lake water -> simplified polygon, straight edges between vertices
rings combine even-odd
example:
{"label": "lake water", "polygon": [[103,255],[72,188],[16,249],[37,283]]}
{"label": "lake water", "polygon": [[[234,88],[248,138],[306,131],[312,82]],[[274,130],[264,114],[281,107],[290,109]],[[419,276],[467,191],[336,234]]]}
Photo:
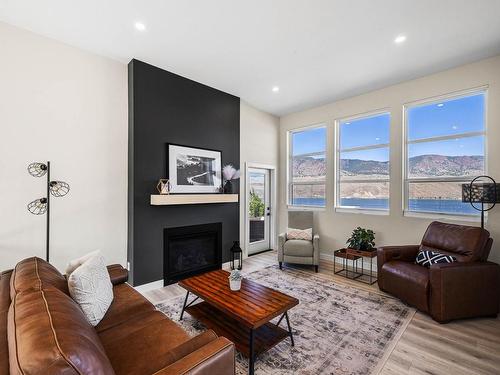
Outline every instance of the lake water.
{"label": "lake water", "polygon": [[[470,214],[478,215],[480,211],[476,211],[469,203],[464,203],[459,200],[448,200],[426,199],[411,199],[409,202],[409,209],[412,211],[449,213]],[[388,209],[388,199],[371,199],[349,198],[345,198],[341,200],[341,205],[348,207],[356,207],[370,209]],[[325,200],[322,198],[295,198],[293,203],[294,205],[320,207],[325,205]]]}

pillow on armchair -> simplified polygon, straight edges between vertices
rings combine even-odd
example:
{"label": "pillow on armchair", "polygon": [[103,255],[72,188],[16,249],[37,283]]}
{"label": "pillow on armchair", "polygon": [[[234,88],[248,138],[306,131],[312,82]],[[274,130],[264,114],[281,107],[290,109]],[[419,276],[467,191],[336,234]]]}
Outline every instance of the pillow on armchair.
{"label": "pillow on armchair", "polygon": [[431,265],[441,263],[452,263],[458,261],[455,257],[437,252],[431,251],[420,250],[416,257],[415,263],[422,266],[429,268]]}
{"label": "pillow on armchair", "polygon": [[312,241],[312,228],[304,229],[300,229],[288,228],[286,235],[287,240],[305,240]]}

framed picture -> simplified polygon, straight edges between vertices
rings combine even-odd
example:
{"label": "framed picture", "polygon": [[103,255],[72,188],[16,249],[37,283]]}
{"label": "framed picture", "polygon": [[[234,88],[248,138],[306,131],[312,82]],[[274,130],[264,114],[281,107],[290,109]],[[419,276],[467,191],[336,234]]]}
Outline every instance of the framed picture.
{"label": "framed picture", "polygon": [[167,175],[169,179],[171,193],[220,193],[220,189],[222,185],[221,151],[198,148],[167,143],[166,145],[167,157]]}

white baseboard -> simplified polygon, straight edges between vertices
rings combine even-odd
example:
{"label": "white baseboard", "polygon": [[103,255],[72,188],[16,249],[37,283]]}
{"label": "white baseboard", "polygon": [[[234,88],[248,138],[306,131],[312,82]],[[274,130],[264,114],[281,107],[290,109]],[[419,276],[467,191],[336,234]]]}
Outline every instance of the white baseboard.
{"label": "white baseboard", "polygon": [[320,252],[320,259],[329,261],[333,262],[334,259],[333,254],[322,252]]}
{"label": "white baseboard", "polygon": [[[145,284],[144,284],[134,287],[134,289],[141,293],[144,293],[153,290],[158,289],[163,287],[164,281],[163,279],[155,281]],[[227,262],[222,264],[222,268],[224,269],[226,268],[230,268],[230,262]]]}
{"label": "white baseboard", "polygon": [[143,293],[153,290],[158,289],[163,287],[163,283],[164,283],[163,279],[155,281],[145,284],[144,284],[134,287],[138,292]]}

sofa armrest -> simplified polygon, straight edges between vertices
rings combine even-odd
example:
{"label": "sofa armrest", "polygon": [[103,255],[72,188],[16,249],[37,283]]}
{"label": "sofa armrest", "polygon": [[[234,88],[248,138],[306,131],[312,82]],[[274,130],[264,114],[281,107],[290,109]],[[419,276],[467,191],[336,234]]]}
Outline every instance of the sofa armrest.
{"label": "sofa armrest", "polygon": [[377,262],[378,272],[379,276],[383,264],[392,260],[398,260],[411,262],[415,261],[415,259],[419,249],[419,245],[404,245],[400,246],[385,246],[377,248]]}
{"label": "sofa armrest", "polygon": [[110,278],[113,285],[117,285],[128,281],[128,272],[125,268],[118,264],[114,264],[112,265],[108,265],[107,267]]}
{"label": "sofa armrest", "polygon": [[315,234],[313,237],[313,265],[319,266],[320,256],[320,251],[319,242],[320,238],[319,234]]}
{"label": "sofa armrest", "polygon": [[431,266],[429,271],[430,289],[429,307],[432,317],[439,322],[446,322],[453,319],[495,315],[499,312],[500,286],[500,266],[491,262],[456,262],[447,264],[435,264]]}
{"label": "sofa armrest", "polygon": [[278,260],[279,262],[283,262],[284,258],[284,245],[286,241],[286,233],[280,233],[278,237]]}
{"label": "sofa armrest", "polygon": [[219,337],[205,345],[153,374],[156,375],[180,375],[184,374],[197,375],[235,375],[235,357],[234,344],[230,341],[223,337]]}
{"label": "sofa armrest", "polygon": [[381,271],[384,264],[392,260],[398,260],[410,262],[414,262],[419,249],[419,245],[403,245],[401,246],[385,246],[377,248],[377,276],[379,288],[382,290],[386,290],[384,283],[384,279],[383,275]]}

